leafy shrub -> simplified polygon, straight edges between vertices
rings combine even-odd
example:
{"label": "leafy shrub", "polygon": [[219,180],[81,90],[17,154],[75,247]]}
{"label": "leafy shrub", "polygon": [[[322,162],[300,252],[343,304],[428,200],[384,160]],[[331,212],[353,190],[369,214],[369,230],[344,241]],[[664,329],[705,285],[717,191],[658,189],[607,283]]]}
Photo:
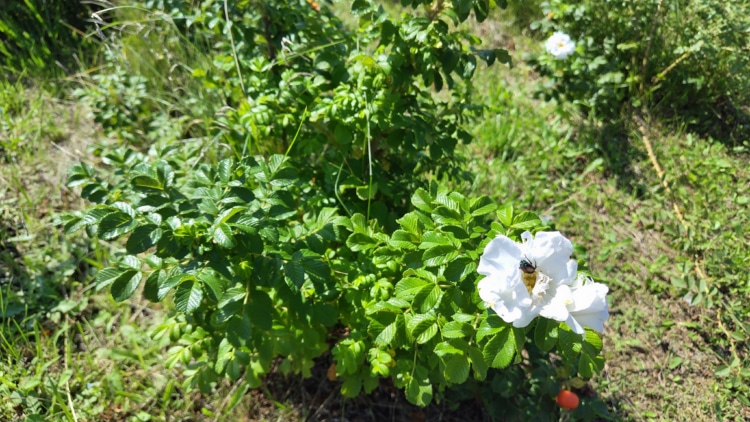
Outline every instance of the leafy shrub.
{"label": "leafy shrub", "polygon": [[748,11],[746,2],[714,2],[701,0],[624,2],[604,0],[575,2],[552,0],[542,4],[548,19],[537,22],[535,27],[547,35],[557,30],[569,34],[577,44],[577,53],[566,60],[555,60],[547,55],[538,56],[538,69],[555,84],[548,92],[549,96],[574,101],[584,110],[604,119],[618,117],[623,106],[638,107],[646,106],[666,116],[681,115],[697,130],[726,129],[740,134],[747,129],[749,76],[747,70],[750,56],[744,53],[750,36],[746,30]]}
{"label": "leafy shrub", "polygon": [[[350,34],[330,12],[313,8],[306,2],[242,2],[225,11],[223,3],[205,3],[199,8],[176,7],[181,3],[151,2],[147,6],[167,6],[183,39],[201,39],[217,48],[211,67],[191,70],[205,89],[227,99],[227,108],[208,131],[231,148],[202,155],[209,146],[159,141],[130,146],[98,150],[109,171],[105,177],[86,163],[73,168],[68,187],[80,187],[83,197],[96,204],[87,211],[67,215],[66,231],[85,229],[89,235],[107,240],[126,239],[123,252],[95,277],[98,289],[109,288],[116,300],[128,300],[142,285],[144,297],[157,303],[171,297],[176,311],[159,332],[173,340],[168,365],[186,367],[187,385],[207,392],[220,377],[243,381],[234,401],[249,388],[258,387],[275,361],[280,371],[309,375],[314,359],[330,349],[345,396],[372,391],[381,378],[391,378],[411,402],[424,406],[458,384],[481,391],[481,380],[492,379],[501,385],[507,377],[499,369],[523,362],[522,350],[547,359],[553,349],[563,357],[560,366],[567,376],[589,377],[602,368],[601,339],[591,330],[581,337],[555,321],[540,319],[533,326],[514,328],[487,309],[477,294],[477,260],[487,242],[500,233],[518,239],[522,232],[547,229],[535,214],[498,206],[486,197],[470,198],[441,187],[434,179],[462,175],[456,142],[470,140],[463,126],[471,115],[470,82],[479,57],[491,63],[507,54],[499,49],[477,50],[478,40],[449,26],[467,19],[472,9],[479,20],[487,17],[489,1],[436,2],[424,18],[405,13],[395,20],[370,2],[356,0],[351,9],[360,18],[357,30]],[[128,115],[116,104],[112,129],[132,128],[147,108],[127,107]],[[82,94],[103,101],[94,112],[105,117],[111,96],[95,94],[99,85]],[[452,90],[450,100],[436,100],[431,88]],[[137,88],[136,99],[149,102],[149,96]]]}

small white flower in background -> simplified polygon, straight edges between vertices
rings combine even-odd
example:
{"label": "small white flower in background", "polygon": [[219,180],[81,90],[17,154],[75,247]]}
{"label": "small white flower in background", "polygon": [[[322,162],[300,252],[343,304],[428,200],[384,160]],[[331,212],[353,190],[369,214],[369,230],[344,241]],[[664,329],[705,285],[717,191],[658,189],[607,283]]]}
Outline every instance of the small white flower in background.
{"label": "small white flower in background", "polygon": [[575,44],[567,34],[557,31],[546,41],[545,46],[548,53],[549,53],[559,60],[565,59],[575,51]]}
{"label": "small white flower in background", "polygon": [[505,236],[499,235],[487,245],[480,259],[477,271],[486,277],[477,284],[480,298],[504,320],[516,327],[524,327],[530,324],[538,315],[566,323],[578,334],[584,333],[583,326],[602,332],[604,322],[608,317],[608,309],[605,297],[608,290],[606,286],[577,274],[577,262],[570,258],[573,251],[572,243],[558,232],[538,232],[534,237],[527,231],[521,235],[522,243],[518,243]]}

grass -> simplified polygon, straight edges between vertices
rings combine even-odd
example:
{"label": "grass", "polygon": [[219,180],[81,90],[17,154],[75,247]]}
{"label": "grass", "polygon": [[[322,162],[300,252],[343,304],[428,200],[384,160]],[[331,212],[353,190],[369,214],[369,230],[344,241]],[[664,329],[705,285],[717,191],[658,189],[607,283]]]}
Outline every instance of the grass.
{"label": "grass", "polygon": [[[522,52],[539,49],[538,43],[499,20],[473,28],[490,46],[515,46],[514,67],[478,68],[477,97],[489,107],[474,129],[475,141],[464,148],[477,178],[465,190],[539,212],[574,242],[577,256],[587,261],[591,272],[610,287],[611,317],[604,334],[607,363],[602,374],[591,381],[586,391],[605,401],[613,420],[746,420],[750,418],[748,340],[750,239],[746,235],[750,186],[748,145],[697,136],[678,126],[627,115],[619,122],[582,121],[571,108],[534,100],[533,89],[539,81],[522,60]],[[107,142],[100,128],[88,120],[85,106],[63,89],[54,95],[18,81],[0,84],[0,159],[0,315],[0,415],[7,420],[281,420],[328,420],[359,417],[364,420],[467,420],[468,415],[483,416],[437,404],[423,410],[407,404],[400,392],[384,383],[372,396],[343,399],[336,383],[326,378],[331,356],[323,355],[313,369],[313,378],[305,380],[272,372],[262,390],[247,392],[229,415],[224,412],[237,386],[222,382],[210,396],[184,389],[181,368],[167,369],[169,338],[157,336],[159,323],[169,316],[169,310],[138,300],[117,304],[105,293],[91,290],[91,271],[106,261],[111,245],[89,243],[62,235],[53,218],[57,212],[79,209],[85,204],[63,185],[65,170],[79,160],[96,163],[87,153],[94,142]]]}

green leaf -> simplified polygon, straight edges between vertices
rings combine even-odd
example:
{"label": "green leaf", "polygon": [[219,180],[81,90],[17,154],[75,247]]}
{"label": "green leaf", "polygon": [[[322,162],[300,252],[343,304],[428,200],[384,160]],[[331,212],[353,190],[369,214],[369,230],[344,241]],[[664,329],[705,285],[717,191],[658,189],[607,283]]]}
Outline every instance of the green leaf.
{"label": "green leaf", "polygon": [[331,271],[329,266],[325,261],[311,257],[306,257],[300,261],[300,262],[305,272],[312,281],[318,283],[325,283],[330,279]]}
{"label": "green leaf", "polygon": [[557,333],[558,322],[542,317],[537,318],[534,336],[534,341],[537,348],[544,352],[550,351],[557,343],[558,338]]}
{"label": "green leaf", "polygon": [[211,270],[201,272],[198,276],[198,279],[208,288],[208,292],[210,297],[214,302],[218,302],[223,295],[224,291],[224,284],[221,279],[214,274]]}
{"label": "green leaf", "polygon": [[346,377],[343,382],[341,388],[341,392],[344,397],[354,398],[358,396],[362,388],[362,380],[361,376],[353,376],[351,377]]}
{"label": "green leaf", "polygon": [[152,247],[154,247],[160,238],[161,238],[162,232],[155,224],[148,224],[137,227],[129,237],[125,247],[129,254],[138,254],[146,251]]}
{"label": "green leaf", "polygon": [[413,404],[418,406],[425,407],[432,401],[433,391],[429,378],[421,379],[413,376],[407,383],[405,391],[407,400]]}
{"label": "green leaf", "polygon": [[233,358],[234,354],[234,347],[228,342],[227,338],[223,338],[219,345],[215,366],[215,370],[220,374],[224,373],[226,367],[228,362]]}
{"label": "green leaf", "polygon": [[436,320],[434,313],[428,313],[426,314],[416,314],[409,320],[407,324],[407,328],[408,332],[411,337],[416,338],[427,331],[431,327],[435,324]]}
{"label": "green leaf", "polygon": [[245,311],[254,325],[264,330],[270,330],[272,327],[274,313],[272,301],[269,295],[265,292],[260,290],[251,291],[250,296],[251,300],[246,307]]}
{"label": "green leaf", "polygon": [[482,197],[475,198],[470,201],[469,209],[472,216],[476,217],[480,216],[485,215],[494,211],[497,209],[497,204],[488,197],[486,196],[480,196]]}
{"label": "green leaf", "polygon": [[251,322],[247,314],[243,312],[243,313],[232,317],[227,324],[226,333],[226,337],[234,347],[239,348],[245,346],[252,336],[253,332]]}
{"label": "green leaf", "polygon": [[500,317],[493,313],[481,322],[479,327],[477,330],[477,341],[481,342],[484,338],[500,332],[504,329],[508,328],[508,324],[503,321]]}
{"label": "green leaf", "polygon": [[420,313],[426,313],[434,308],[438,304],[443,292],[440,286],[435,284],[422,289],[413,299],[413,306],[418,308]]}
{"label": "green leaf", "polygon": [[136,271],[132,270],[117,268],[105,268],[97,273],[95,280],[96,280],[96,290],[98,291],[112,284],[120,277],[125,277],[130,278]]}
{"label": "green leaf", "polygon": [[131,178],[131,183],[136,190],[142,190],[147,192],[154,191],[164,191],[164,186],[160,181],[153,177],[146,175],[139,175]]}
{"label": "green leaf", "polygon": [[469,361],[465,355],[454,355],[445,360],[445,368],[444,375],[447,381],[458,384],[464,383],[467,379],[469,374]]}
{"label": "green leaf", "polygon": [[489,0],[475,0],[474,7],[475,17],[478,22],[482,22],[488,18],[490,7]]}
{"label": "green leaf", "polygon": [[422,234],[419,222],[419,219],[416,212],[411,212],[398,219],[397,221],[403,230],[415,236],[418,241]]}
{"label": "green leaf", "polygon": [[510,338],[511,330],[510,328],[506,328],[499,333],[493,336],[484,347],[483,354],[485,361],[490,363],[491,367],[501,369],[507,367],[512,361],[515,355],[516,350],[515,340]]}
{"label": "green leaf", "polygon": [[230,157],[219,162],[217,166],[217,173],[221,182],[225,184],[228,183],[231,177],[234,165],[234,161]]}
{"label": "green leaf", "polygon": [[419,188],[413,195],[411,199],[411,203],[416,208],[427,213],[431,213],[433,209],[432,204],[433,200],[429,193],[425,189]]}
{"label": "green leaf", "polygon": [[509,204],[504,206],[503,206],[497,211],[497,215],[500,223],[507,227],[511,226],[513,222],[513,216],[514,212],[513,205]]}
{"label": "green leaf", "polygon": [[426,267],[430,267],[443,265],[449,262],[458,256],[459,252],[454,245],[437,245],[426,250],[422,258]]}
{"label": "green leaf", "polygon": [[235,240],[232,231],[231,227],[226,223],[221,223],[216,226],[213,234],[213,238],[214,242],[223,247],[228,249],[235,246]]}
{"label": "green leaf", "polygon": [[114,281],[111,288],[111,292],[115,300],[119,302],[129,299],[137,288],[142,278],[142,273],[134,270],[128,270]]}
{"label": "green leaf", "polygon": [[356,252],[361,251],[367,250],[373,248],[377,246],[379,242],[371,237],[363,233],[352,233],[347,239],[346,244],[351,250]]}
{"label": "green leaf", "polygon": [[184,281],[179,285],[175,294],[175,306],[178,311],[185,313],[190,313],[199,307],[202,301],[203,295],[201,284],[193,279]]}
{"label": "green leaf", "polygon": [[590,355],[586,353],[582,353],[579,360],[578,371],[578,375],[583,378],[587,379],[591,378],[594,374],[599,373],[603,370],[604,366],[604,358],[599,355]]}
{"label": "green leaf", "polygon": [[118,237],[135,229],[138,224],[131,216],[123,212],[113,212],[106,215],[99,223],[97,233],[99,237],[106,240],[110,240]]}
{"label": "green leaf", "polygon": [[475,273],[478,265],[476,261],[468,257],[462,256],[451,261],[446,268],[444,272],[444,275],[447,280],[454,283],[458,283],[463,280],[469,275]]}
{"label": "green leaf", "polygon": [[[397,334],[399,329],[398,318],[390,324],[385,327],[375,339],[374,343],[379,346],[386,346],[390,345],[393,341]],[[401,324],[403,324],[403,319],[401,319]]]}
{"label": "green leaf", "polygon": [[392,235],[389,244],[394,247],[402,249],[412,250],[417,248],[417,244],[421,243],[420,242],[420,238],[415,235],[411,233],[404,230],[396,230]]}
{"label": "green leaf", "polygon": [[603,347],[603,343],[601,338],[598,333],[590,329],[586,329],[585,332],[584,348],[591,354],[596,354],[600,352]]}
{"label": "green leaf", "polygon": [[475,377],[480,380],[482,380],[486,378],[488,367],[483,355],[479,348],[473,346],[468,349],[467,353],[470,360],[473,368],[475,372]]}
{"label": "green leaf", "polygon": [[443,338],[468,338],[473,334],[473,329],[471,325],[465,322],[455,321],[451,321],[442,326],[441,333]]}
{"label": "green leaf", "polygon": [[460,213],[442,205],[435,208],[434,209],[431,215],[435,222],[441,225],[450,225],[461,226],[462,220]]}
{"label": "green leaf", "polygon": [[525,211],[518,215],[513,218],[513,223],[509,226],[514,229],[525,230],[531,229],[542,225],[542,222],[536,214],[526,211]]}
{"label": "green leaf", "polygon": [[284,265],[285,278],[289,286],[298,290],[304,283],[304,278],[305,272],[304,268],[300,262],[296,260],[290,260],[292,261],[287,261]]}
{"label": "green leaf", "polygon": [[409,277],[401,280],[397,283],[394,289],[394,293],[397,298],[406,300],[410,300],[420,291],[426,286],[431,283],[420,278],[413,277]]}

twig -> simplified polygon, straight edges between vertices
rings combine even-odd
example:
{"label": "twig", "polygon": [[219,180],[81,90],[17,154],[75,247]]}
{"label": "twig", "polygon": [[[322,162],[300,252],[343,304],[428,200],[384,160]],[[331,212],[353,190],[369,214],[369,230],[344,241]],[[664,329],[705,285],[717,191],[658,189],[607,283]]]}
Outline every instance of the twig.
{"label": "twig", "polygon": [[[660,180],[660,182],[671,199],[673,209],[683,228],[687,229],[689,225],[686,221],[683,214],[678,205],[672,190],[666,180],[664,171],[661,167],[654,152],[653,147],[648,137],[645,121],[639,116],[633,116],[641,136],[641,139],[646,149],[650,161]],[[703,280],[709,281],[709,279],[699,265],[696,255],[694,258],[694,265],[696,273]]]}
{"label": "twig", "polygon": [[668,194],[672,199],[673,208],[678,219],[683,226],[685,228],[689,227],[679,207],[674,199],[673,193],[670,187],[666,181],[665,174],[663,170],[659,164],[651,143],[648,138],[645,121],[639,116],[635,116],[634,119],[636,121],[638,129],[641,135],[641,139],[647,151],[647,154],[660,180],[660,182]]}

